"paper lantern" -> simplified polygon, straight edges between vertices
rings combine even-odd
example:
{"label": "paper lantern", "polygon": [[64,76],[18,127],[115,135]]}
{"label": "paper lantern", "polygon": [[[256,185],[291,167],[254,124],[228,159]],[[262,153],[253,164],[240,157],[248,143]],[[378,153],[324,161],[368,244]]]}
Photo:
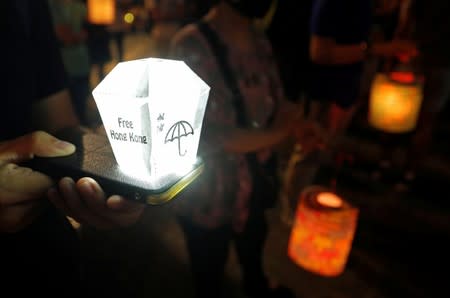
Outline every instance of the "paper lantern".
{"label": "paper lantern", "polygon": [[309,271],[324,276],[336,276],[342,273],[345,267],[352,244],[357,223],[358,209],[352,206],[344,200],[335,194],[322,187],[315,186],[305,189],[302,193],[297,208],[294,222],[289,240],[288,251],[288,255],[296,264]]}
{"label": "paper lantern", "polygon": [[103,25],[109,25],[114,23],[116,14],[115,0],[87,0],[88,21],[92,24]]}
{"label": "paper lantern", "polygon": [[389,133],[404,133],[409,132],[415,129],[420,111],[422,100],[422,82],[411,72],[393,72],[388,75],[384,74],[377,74],[372,84],[369,107],[369,123],[376,128]]}

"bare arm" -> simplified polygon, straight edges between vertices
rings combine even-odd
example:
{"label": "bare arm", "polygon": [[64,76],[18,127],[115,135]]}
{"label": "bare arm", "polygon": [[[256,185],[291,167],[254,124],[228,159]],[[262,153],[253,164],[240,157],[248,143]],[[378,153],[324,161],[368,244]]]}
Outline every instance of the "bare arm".
{"label": "bare arm", "polygon": [[79,122],[73,108],[68,91],[64,89],[41,100],[32,106],[33,114],[33,122],[34,128],[46,131],[52,134],[66,128],[79,126]]}
{"label": "bare arm", "polygon": [[265,130],[259,129],[242,129],[236,128],[223,133],[223,139],[222,146],[225,151],[232,153],[245,153],[252,152],[260,150],[271,147],[279,143],[288,135],[286,129],[286,132],[281,129],[269,129]]}
{"label": "bare arm", "polygon": [[318,64],[329,65],[342,65],[355,63],[364,60],[367,54],[383,57],[393,57],[402,54],[415,55],[417,51],[415,44],[413,42],[406,40],[396,40],[377,43],[372,45],[371,48],[367,48],[367,44],[363,42],[358,44],[342,45],[337,44],[332,38],[322,37],[314,35],[311,37],[310,54],[312,61]]}
{"label": "bare arm", "polygon": [[350,64],[358,62],[363,60],[365,56],[365,52],[363,47],[361,43],[356,44],[344,45],[340,45],[335,42],[334,39],[326,37],[322,37],[315,35],[311,36],[310,49],[310,55],[313,62],[319,64],[331,65]]}
{"label": "bare arm", "polygon": [[302,130],[304,120],[303,119],[303,113],[304,109],[302,105],[286,101],[282,101],[278,109],[273,122],[271,126],[267,128],[248,128],[244,129],[240,128],[233,128],[228,130],[222,130],[223,141],[222,146],[224,150],[233,153],[245,153],[257,151],[278,145],[291,135],[295,131]]}

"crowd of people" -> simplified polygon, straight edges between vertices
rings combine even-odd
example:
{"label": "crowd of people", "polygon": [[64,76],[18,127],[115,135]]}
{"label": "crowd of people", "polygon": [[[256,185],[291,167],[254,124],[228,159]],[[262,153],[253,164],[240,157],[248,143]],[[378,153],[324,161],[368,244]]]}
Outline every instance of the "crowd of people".
{"label": "crowd of people", "polygon": [[[220,297],[230,243],[234,242],[242,271],[242,289],[248,297],[295,297],[293,291],[269,279],[263,268],[263,256],[267,231],[266,210],[276,204],[276,196],[261,202],[263,185],[257,169],[271,170],[274,187],[278,186],[283,156],[277,151],[280,145],[294,141],[311,151],[330,145],[333,156],[339,152],[335,147],[336,139],[346,133],[364,93],[361,84],[365,62],[375,57],[381,61],[398,57],[419,58],[425,78],[424,99],[417,129],[412,138],[415,160],[419,161],[430,145],[434,121],[450,97],[449,25],[442,11],[450,9],[448,2],[412,0],[385,1],[355,0],[348,1],[316,0],[307,1],[245,0],[216,0],[202,3],[203,12],[183,24],[171,40],[167,57],[184,60],[211,88],[199,149],[205,160],[206,174],[174,204],[174,211],[184,235],[197,297]],[[114,194],[106,194],[94,179],[87,177],[76,180],[69,176],[55,182],[44,174],[25,168],[21,163],[36,156],[52,157],[72,154],[77,148],[61,138],[60,133],[65,130],[91,131],[85,112],[91,89],[89,80],[92,64],[102,65],[109,60],[109,37],[105,37],[105,27],[86,24],[86,1],[29,0],[25,1],[6,0],[1,3],[6,55],[2,88],[5,92],[3,114],[0,119],[0,239],[3,255],[1,269],[6,275],[1,284],[17,295],[30,291],[48,296],[81,297],[94,282],[86,280],[86,264],[80,251],[80,238],[68,218],[99,232],[132,227],[141,219],[145,206]],[[269,11],[271,17],[260,27],[255,27],[255,21],[266,17]],[[382,31],[382,38],[374,38],[374,27]],[[25,286],[17,288],[17,280]]]}

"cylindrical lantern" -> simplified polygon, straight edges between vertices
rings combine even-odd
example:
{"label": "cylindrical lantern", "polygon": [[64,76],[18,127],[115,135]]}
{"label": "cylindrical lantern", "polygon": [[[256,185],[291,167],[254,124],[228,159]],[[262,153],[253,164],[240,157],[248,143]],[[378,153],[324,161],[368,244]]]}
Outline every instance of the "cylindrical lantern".
{"label": "cylindrical lantern", "polygon": [[297,208],[294,222],[289,240],[288,251],[288,255],[293,261],[304,269],[323,276],[336,276],[342,273],[345,267],[352,244],[357,222],[358,213],[358,209],[352,206],[340,197],[324,188],[316,186],[305,189],[302,193]]}
{"label": "cylindrical lantern", "polygon": [[369,107],[369,123],[376,128],[389,133],[404,133],[412,131],[416,126],[422,101],[422,82],[413,73],[403,72],[394,72],[388,75],[381,73],[377,74],[372,84]]}
{"label": "cylindrical lantern", "polygon": [[88,0],[87,3],[88,20],[91,24],[104,25],[109,25],[114,23],[116,14],[116,8],[114,0]]}

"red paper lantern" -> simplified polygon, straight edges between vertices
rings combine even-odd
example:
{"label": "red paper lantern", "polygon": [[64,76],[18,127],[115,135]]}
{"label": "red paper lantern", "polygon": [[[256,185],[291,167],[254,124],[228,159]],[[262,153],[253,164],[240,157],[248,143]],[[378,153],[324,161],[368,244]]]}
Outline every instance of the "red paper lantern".
{"label": "red paper lantern", "polygon": [[323,276],[336,276],[342,273],[345,267],[352,244],[357,222],[358,209],[352,206],[340,197],[324,188],[320,187],[311,187],[304,190],[300,197],[299,203],[297,207],[296,214],[290,237],[288,248],[288,256],[297,264],[306,270],[310,271]]}

